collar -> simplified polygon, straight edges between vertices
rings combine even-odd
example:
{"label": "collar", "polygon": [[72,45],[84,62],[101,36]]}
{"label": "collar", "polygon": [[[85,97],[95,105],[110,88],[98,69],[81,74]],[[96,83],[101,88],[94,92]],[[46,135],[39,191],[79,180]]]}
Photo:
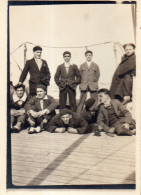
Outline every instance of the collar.
{"label": "collar", "polygon": [[[39,101],[47,100],[48,98],[48,96],[46,94],[45,97]],[[36,97],[38,98],[37,95]]]}
{"label": "collar", "polygon": [[21,101],[25,102],[27,97],[26,92],[24,92],[24,96],[23,94],[22,98],[19,98],[16,93],[17,92],[14,92],[13,97],[13,99],[14,103],[20,100],[23,100]]}
{"label": "collar", "polygon": [[67,67],[71,65],[73,64],[70,62],[69,63],[65,62],[64,61],[64,65]]}

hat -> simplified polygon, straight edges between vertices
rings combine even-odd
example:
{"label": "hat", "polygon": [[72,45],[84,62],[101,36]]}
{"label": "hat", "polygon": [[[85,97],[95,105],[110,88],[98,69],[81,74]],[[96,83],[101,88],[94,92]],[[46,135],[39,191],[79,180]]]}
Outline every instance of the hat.
{"label": "hat", "polygon": [[40,46],[36,46],[33,48],[33,52],[37,51],[38,50],[42,51],[42,48]]}
{"label": "hat", "polygon": [[60,112],[60,116],[62,116],[68,114],[72,114],[72,111],[66,108],[62,109]]}
{"label": "hat", "polygon": [[38,84],[36,88],[36,89],[39,88],[43,89],[46,93],[47,89],[47,87],[41,84]]}
{"label": "hat", "polygon": [[123,47],[125,50],[126,46],[132,46],[134,50],[136,46],[134,45],[136,44],[130,43],[126,44],[124,44]]}
{"label": "hat", "polygon": [[85,103],[86,108],[88,109],[94,105],[95,101],[95,99],[93,98],[89,98]]}

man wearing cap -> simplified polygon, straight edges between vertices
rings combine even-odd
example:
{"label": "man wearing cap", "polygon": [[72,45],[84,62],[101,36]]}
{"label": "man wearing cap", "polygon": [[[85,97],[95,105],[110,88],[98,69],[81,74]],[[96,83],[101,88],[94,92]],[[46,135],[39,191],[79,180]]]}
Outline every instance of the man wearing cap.
{"label": "man wearing cap", "polygon": [[135,49],[135,45],[131,43],[127,44],[126,43],[123,47],[125,51],[125,55],[122,58],[121,62],[117,68],[114,74],[111,85],[110,90],[110,94],[111,98],[115,98],[121,101],[123,101],[123,104],[125,104],[131,100],[132,96],[133,76],[134,77],[136,74],[136,62]]}
{"label": "man wearing cap", "polygon": [[72,111],[76,111],[76,88],[78,84],[79,84],[81,79],[80,77],[80,73],[78,68],[77,65],[73,64],[70,63],[71,55],[72,54],[68,51],[66,51],[63,53],[64,63],[58,66],[56,73],[54,78],[56,83],[59,88],[60,93],[59,94],[59,100],[60,110],[66,107],[67,95],[68,93],[69,98],[70,108]]}
{"label": "man wearing cap", "polygon": [[19,81],[19,83],[23,83],[25,80],[28,73],[29,71],[30,76],[29,85],[29,89],[30,95],[31,97],[35,95],[36,95],[36,86],[39,84],[41,84],[47,87],[49,85],[50,77],[50,72],[46,61],[42,59],[41,60],[42,48],[39,46],[35,46],[33,49],[34,57],[32,59],[28,60],[27,61],[21,74]]}
{"label": "man wearing cap", "polygon": [[97,98],[98,85],[98,81],[100,76],[99,66],[95,63],[92,61],[93,53],[92,51],[88,50],[85,52],[86,62],[80,65],[81,82],[79,86],[80,88],[81,95],[80,96],[80,100],[77,107],[77,112],[80,113],[83,108],[85,101],[87,97],[87,94],[89,91],[91,99],[92,98]]}
{"label": "man wearing cap", "polygon": [[15,89],[14,93],[11,94],[10,99],[10,106],[11,110],[10,108],[11,122],[11,131],[17,133],[21,132],[20,131],[23,127],[25,123],[26,114],[25,109],[26,108],[24,108],[27,101],[27,95],[25,91],[25,86],[22,84],[18,84],[13,88]]}
{"label": "man wearing cap", "polygon": [[98,113],[97,122],[99,126],[99,130],[103,130],[107,133],[106,134],[111,136],[114,132],[115,133],[118,135],[130,135],[128,136],[134,135],[136,131],[135,128],[135,122],[132,118],[130,113],[120,101],[116,99],[111,99],[109,94],[109,90],[104,88],[98,91],[98,97],[100,104],[100,108]]}
{"label": "man wearing cap", "polygon": [[47,95],[47,91],[45,86],[40,84],[38,84],[36,90],[37,96],[32,97],[27,103],[25,106],[26,111],[28,116],[28,121],[30,125],[30,127],[28,131],[29,134],[33,133],[37,133],[41,132],[41,131],[46,129],[48,125],[48,123],[53,116],[55,116],[55,110],[57,106],[57,104],[53,97]]}
{"label": "man wearing cap", "polygon": [[61,110],[61,112],[52,119],[49,124],[49,128],[47,130],[52,133],[54,132],[63,133],[67,131],[69,133],[73,133],[77,134],[75,133],[81,134],[85,133],[87,131],[87,127],[88,125],[86,121],[80,116],[80,114],[72,112],[72,111],[65,108]]}

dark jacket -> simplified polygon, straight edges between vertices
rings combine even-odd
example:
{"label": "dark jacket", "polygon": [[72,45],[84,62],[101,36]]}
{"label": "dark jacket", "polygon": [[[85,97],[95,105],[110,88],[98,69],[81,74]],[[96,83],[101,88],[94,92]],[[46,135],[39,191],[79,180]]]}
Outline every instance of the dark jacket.
{"label": "dark jacket", "polygon": [[[122,58],[121,62],[117,68],[113,76],[111,85],[110,90],[110,94],[111,98],[115,98],[116,95],[120,96],[122,99],[125,96],[131,96],[132,92],[132,89],[133,81],[132,77],[135,76],[136,72],[136,58],[135,54],[132,54],[132,55],[128,57],[129,56],[124,55]],[[128,88],[128,92],[127,90]]]}
{"label": "dark jacket", "polygon": [[[87,129],[88,123],[80,116],[81,115],[73,112],[72,113],[72,117],[69,122],[69,127],[71,127],[77,129],[78,133],[81,134],[85,133]],[[52,133],[53,132],[54,132],[56,128],[62,127],[66,127],[62,120],[61,121],[60,114],[59,114],[55,116],[50,122],[49,126],[48,131]]]}
{"label": "dark jacket", "polygon": [[[132,124],[132,119],[131,115],[127,109],[126,110],[125,106],[122,105],[122,103],[115,99],[113,100],[111,100],[111,105],[112,105],[116,115],[119,120],[122,120],[122,122],[130,124],[131,122]],[[97,122],[100,126],[102,126],[104,131],[108,132],[109,128],[110,130],[109,123],[108,112],[106,108],[105,109],[104,105],[100,105],[100,108],[98,113]]]}
{"label": "dark jacket", "polygon": [[50,72],[46,61],[44,60],[42,60],[42,66],[40,70],[39,69],[37,64],[36,63],[34,58],[30,59],[32,60],[27,60],[27,61],[22,72],[20,77],[19,82],[22,82],[23,83],[26,78],[27,75],[29,71],[30,75],[30,79],[29,81],[30,93],[32,93],[36,94],[36,87],[38,84],[42,84],[46,86],[50,85],[49,84],[50,78]]}
{"label": "dark jacket", "polygon": [[77,86],[80,82],[81,79],[79,70],[77,66],[77,65],[74,64],[69,66],[69,68],[68,73],[67,73],[64,63],[60,65],[59,65],[56,72],[54,79],[56,83],[60,90],[62,90],[66,88],[66,86],[68,86],[75,90]]}
{"label": "dark jacket", "polygon": [[[51,117],[51,116],[55,115],[55,110],[57,106],[57,104],[53,97],[48,95],[47,96],[48,99],[45,99],[43,105],[43,109],[47,109],[51,112],[48,114],[49,119],[48,117],[49,120]],[[33,97],[26,103],[25,108],[26,112],[29,110],[33,110],[37,112],[42,110],[40,104],[40,99],[35,96]]]}
{"label": "dark jacket", "polygon": [[89,87],[90,90],[93,91],[97,91],[98,89],[98,82],[100,75],[100,73],[98,65],[95,63],[93,61],[88,69],[88,66],[86,62],[80,65],[81,83],[80,86],[79,85],[81,91],[84,91]]}

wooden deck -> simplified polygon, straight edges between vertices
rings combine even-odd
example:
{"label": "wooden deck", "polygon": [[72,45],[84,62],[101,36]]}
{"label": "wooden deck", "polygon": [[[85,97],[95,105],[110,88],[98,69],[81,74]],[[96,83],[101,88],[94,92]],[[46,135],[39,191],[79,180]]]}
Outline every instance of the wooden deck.
{"label": "wooden deck", "polygon": [[12,181],[13,185],[18,186],[40,186],[47,185],[45,186],[56,185],[83,185],[112,184],[135,184],[135,136],[121,136],[109,137],[103,132],[101,137],[93,136],[93,133],[83,135],[79,135],[66,133],[62,134],[56,133],[52,134],[47,132],[43,132],[39,134],[28,134],[26,129],[17,134],[11,134],[12,156]]}

